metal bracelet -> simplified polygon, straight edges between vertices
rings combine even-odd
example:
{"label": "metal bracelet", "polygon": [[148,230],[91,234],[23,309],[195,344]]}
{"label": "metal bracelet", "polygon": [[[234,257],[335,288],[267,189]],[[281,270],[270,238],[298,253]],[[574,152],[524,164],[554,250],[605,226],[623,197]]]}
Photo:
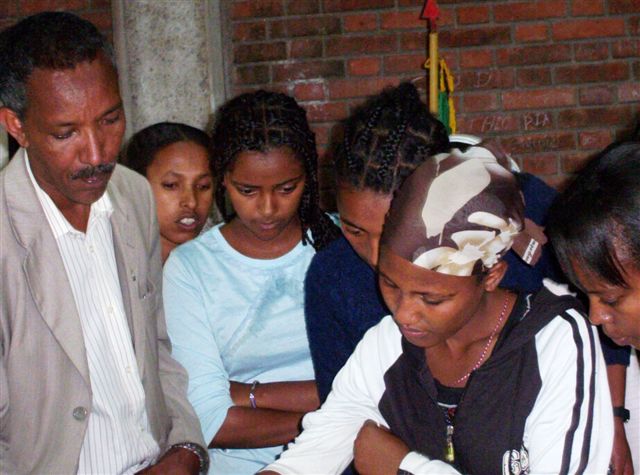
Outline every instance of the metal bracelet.
{"label": "metal bracelet", "polygon": [[249,401],[252,408],[255,409],[257,408],[256,398],[254,392],[259,384],[260,384],[258,380],[254,380],[251,386],[249,393]]}
{"label": "metal bracelet", "polygon": [[204,448],[198,444],[190,442],[183,442],[172,445],[171,448],[180,448],[188,450],[193,453],[198,457],[200,467],[199,468],[199,473],[202,475],[208,475],[210,461],[208,451]]}

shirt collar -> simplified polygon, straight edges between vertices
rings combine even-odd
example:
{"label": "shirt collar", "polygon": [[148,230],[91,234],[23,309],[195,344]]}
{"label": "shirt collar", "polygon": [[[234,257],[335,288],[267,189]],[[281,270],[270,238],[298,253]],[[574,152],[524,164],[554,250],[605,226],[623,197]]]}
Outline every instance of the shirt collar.
{"label": "shirt collar", "polygon": [[[33,174],[27,152],[25,151],[25,164],[29,178],[35,189],[37,196],[56,239],[68,233],[78,233],[83,234],[72,226],[64,216],[47,193],[39,186]],[[113,211],[113,206],[110,198],[106,190],[101,197],[91,205],[90,216],[89,221],[100,218],[109,219]]]}

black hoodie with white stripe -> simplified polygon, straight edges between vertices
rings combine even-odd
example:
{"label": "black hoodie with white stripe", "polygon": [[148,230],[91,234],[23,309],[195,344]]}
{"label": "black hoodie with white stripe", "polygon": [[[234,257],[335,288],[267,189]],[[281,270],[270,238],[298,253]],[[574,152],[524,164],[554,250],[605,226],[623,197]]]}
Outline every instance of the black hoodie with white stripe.
{"label": "black hoodie with white stripe", "polygon": [[613,442],[613,419],[605,366],[596,332],[579,310],[579,303],[569,295],[555,295],[548,288],[558,293],[557,286],[547,282],[547,287],[534,295],[520,295],[490,358],[470,376],[456,411],[453,439],[455,463],[445,463],[446,425],[442,408],[438,404],[436,384],[425,362],[423,349],[414,346],[404,339],[389,315],[367,333],[348,362],[335,379],[332,392],[321,409],[306,416],[303,422],[304,431],[281,457],[268,468],[283,474],[340,473],[353,458],[353,442],[364,421],[371,419],[387,427],[412,449],[400,466],[400,473],[421,474],[465,473],[470,474],[603,474],[607,472]]}

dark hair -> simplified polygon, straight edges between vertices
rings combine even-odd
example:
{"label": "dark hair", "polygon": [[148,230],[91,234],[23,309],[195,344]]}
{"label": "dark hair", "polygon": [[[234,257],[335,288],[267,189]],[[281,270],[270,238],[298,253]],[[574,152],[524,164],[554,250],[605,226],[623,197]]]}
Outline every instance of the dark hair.
{"label": "dark hair", "polygon": [[449,150],[449,140],[445,126],[428,112],[426,105],[421,102],[418,92],[412,83],[403,83],[396,87],[385,90],[380,94],[372,97],[343,122],[344,137],[337,144],[334,151],[337,180],[351,185],[359,189],[367,189],[386,194],[393,193],[408,175],[428,157]]}
{"label": "dark hair", "polygon": [[572,183],[554,201],[549,213],[547,230],[559,261],[570,280],[579,286],[574,269],[577,267],[597,276],[616,286],[627,287],[619,259],[621,250],[632,259],[634,267],[640,268],[640,142],[623,142],[612,144],[587,164]]}
{"label": "dark hair", "polygon": [[233,164],[239,153],[247,151],[265,152],[280,147],[289,147],[304,166],[306,179],[298,213],[302,228],[303,244],[308,242],[306,230],[311,229],[313,247],[318,250],[340,235],[339,230],[319,207],[318,160],[314,133],[309,128],[305,110],[290,96],[280,93],[259,90],[255,92],[243,94],[232,99],[222,106],[216,117],[212,140],[214,172],[216,183],[215,194],[217,206],[225,221],[232,219],[236,214],[227,210],[226,193],[223,183],[224,174]]}
{"label": "dark hair", "polygon": [[10,108],[22,119],[27,108],[26,83],[34,68],[58,70],[69,69],[82,62],[94,60],[101,51],[108,57],[114,67],[113,51],[111,46],[93,24],[75,15],[64,12],[43,12],[26,18],[14,25],[0,32],[0,101],[6,107]]}
{"label": "dark hair", "polygon": [[211,167],[211,160],[209,146],[209,136],[203,131],[194,127],[180,123],[162,122],[147,127],[134,134],[130,140],[123,158],[123,164],[145,176],[148,167],[154,159],[157,152],[165,147],[178,142],[192,142],[205,148],[209,157],[209,163]]}

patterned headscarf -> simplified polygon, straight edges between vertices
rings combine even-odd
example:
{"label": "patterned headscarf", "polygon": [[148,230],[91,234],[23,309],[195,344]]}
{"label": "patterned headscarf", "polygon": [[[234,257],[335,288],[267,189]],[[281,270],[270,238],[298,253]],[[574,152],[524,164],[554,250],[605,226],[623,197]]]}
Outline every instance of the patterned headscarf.
{"label": "patterned headscarf", "polygon": [[546,241],[542,230],[532,222],[523,218],[524,204],[515,176],[498,162],[494,154],[485,147],[473,147],[467,154],[457,150],[432,157],[415,170],[405,181],[393,200],[385,224],[381,245],[389,247],[394,253],[418,266],[444,274],[466,276],[481,273],[495,265],[511,247],[530,265],[535,264],[540,256],[542,246]]}

